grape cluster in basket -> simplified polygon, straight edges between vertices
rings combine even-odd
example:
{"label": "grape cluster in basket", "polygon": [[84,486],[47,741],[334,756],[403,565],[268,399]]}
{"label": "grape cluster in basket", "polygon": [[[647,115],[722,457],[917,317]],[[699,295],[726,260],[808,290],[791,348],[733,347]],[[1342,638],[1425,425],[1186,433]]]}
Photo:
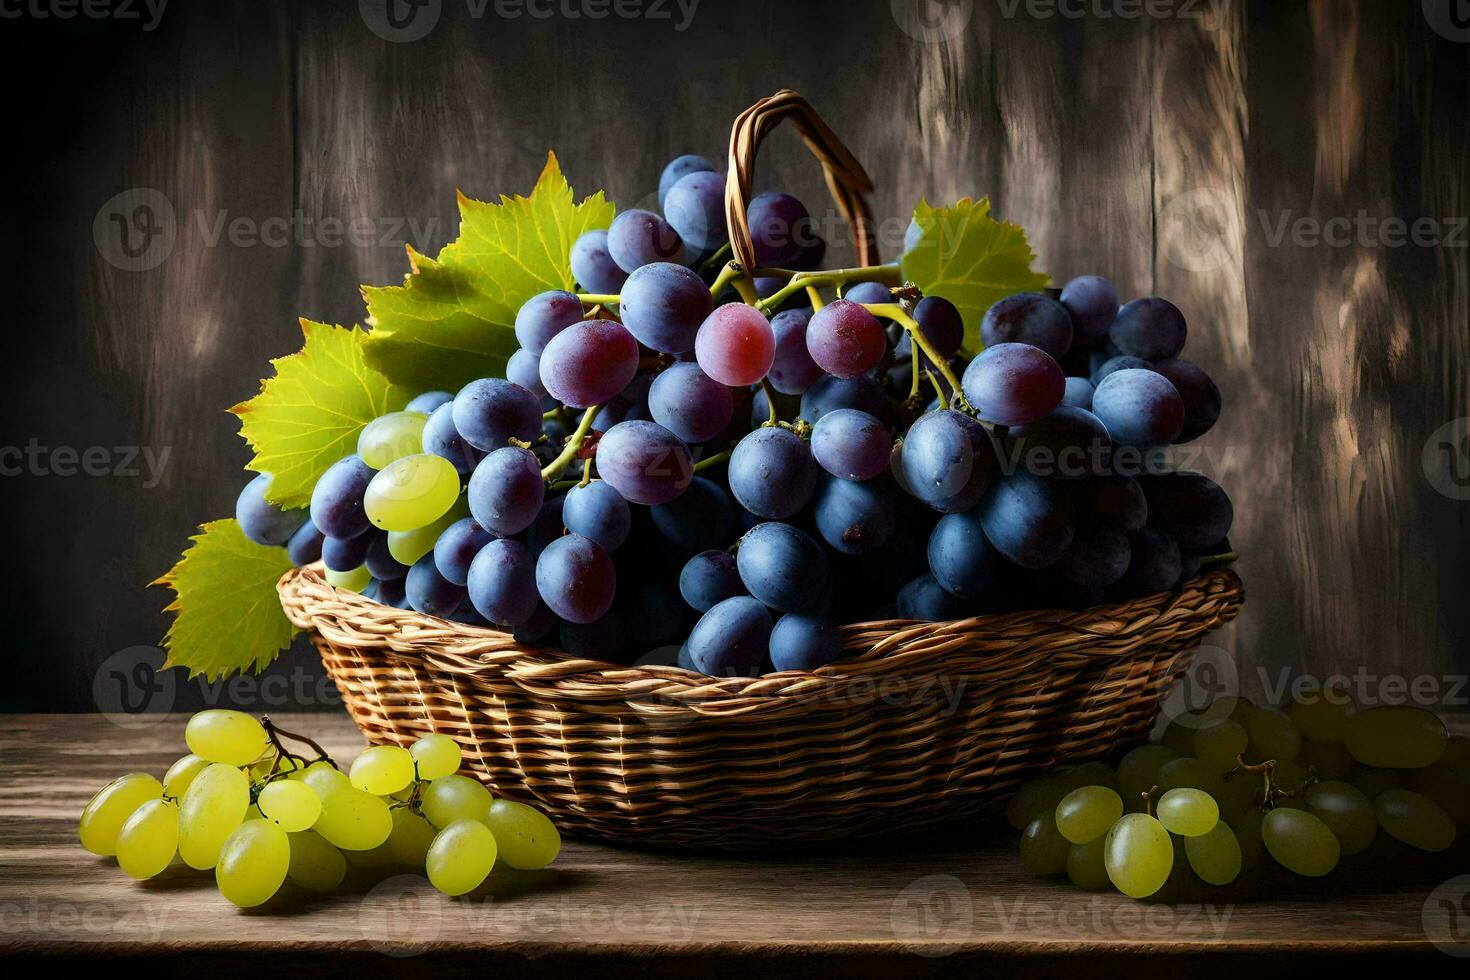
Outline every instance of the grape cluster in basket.
{"label": "grape cluster in basket", "polygon": [[[314,742],[237,711],[212,708],[192,716],[185,730],[188,753],[171,766],[161,782],[149,773],[131,773],[113,780],[94,796],[80,817],[79,837],[86,850],[115,858],[123,871],[135,879],[150,879],[180,865],[214,873],[219,891],[236,906],[253,907],[272,899],[286,881],[312,892],[336,890],[352,867],[369,873],[407,867],[423,871],[436,889],[454,897],[479,888],[497,862],[523,870],[550,865],[560,850],[560,835],[546,816],[526,804],[495,798],[478,780],[458,774],[462,752],[455,741],[438,733],[421,737],[409,748],[381,744],[362,751],[345,774]],[[307,745],[310,757],[291,751],[282,739]]]}
{"label": "grape cluster in basket", "polygon": [[309,515],[268,505],[263,474],[241,492],[236,517],[252,540],[287,547],[297,565],[322,559],[330,582],[398,608],[511,631],[521,643],[556,645],[577,656],[617,662],[674,662],[714,676],[822,667],[840,655],[839,624],[895,618],[933,621],[1032,608],[1079,608],[1173,589],[1228,552],[1232,502],[1207,476],[1167,470],[1163,449],[1204,435],[1220,416],[1220,392],[1203,370],[1182,358],[1186,318],[1168,301],[1149,297],[1123,305],[1106,279],[1079,277],[1055,294],[1017,294],[994,304],[978,327],[985,350],[968,359],[963,319],[953,303],[896,281],[892,266],[813,274],[826,250],[804,206],[787,193],[760,194],[748,207],[758,273],[726,262],[725,177],[701,157],[679,157],[660,179],[661,214],[635,209],[574,242],[569,263],[584,292],[546,291],[520,308],[505,378],[476,379],[456,392],[430,391],[361,430],[356,453],[334,464],[314,487]]}
{"label": "grape cluster in basket", "polygon": [[1010,801],[1006,818],[1023,833],[1019,854],[1028,868],[1041,875],[1066,875],[1077,887],[1093,891],[1111,886],[1132,898],[1177,897],[1207,886],[1223,886],[1263,872],[1265,859],[1298,876],[1325,877],[1343,864],[1400,868],[1413,853],[1443,854],[1470,830],[1470,738],[1449,735],[1442,721],[1424,708],[1386,705],[1359,711],[1347,691],[1329,686],[1302,692],[1282,709],[1231,697],[1172,721],[1159,742],[1142,745],[1123,755],[1115,770],[1099,762],[1048,772],[1025,785]]}

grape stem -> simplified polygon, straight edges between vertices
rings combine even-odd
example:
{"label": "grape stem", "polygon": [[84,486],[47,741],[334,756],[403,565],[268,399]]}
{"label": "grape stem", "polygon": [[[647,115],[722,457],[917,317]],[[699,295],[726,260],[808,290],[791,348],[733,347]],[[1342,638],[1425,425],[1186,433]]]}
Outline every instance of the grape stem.
{"label": "grape stem", "polygon": [[620,294],[577,294],[580,301],[586,306],[591,307],[616,305],[620,303]]}
{"label": "grape stem", "polygon": [[1230,564],[1238,560],[1240,556],[1235,550],[1222,554],[1204,557],[1200,558],[1200,566],[1202,570],[1217,567],[1222,567]]}
{"label": "grape stem", "polygon": [[760,269],[757,274],[763,277],[788,279],[788,284],[755,305],[765,313],[780,307],[790,297],[808,288],[841,287],[854,280],[863,281],[877,281],[893,285],[900,284],[902,274],[899,265],[893,264],[820,271],[800,271],[781,269]]}
{"label": "grape stem", "polygon": [[1153,816],[1153,799],[1159,788],[1156,784],[1148,790],[1140,794],[1145,806],[1145,813],[1150,816]]}
{"label": "grape stem", "polygon": [[730,243],[728,241],[712,254],[710,258],[703,263],[700,269],[701,276],[705,275],[712,271],[723,263],[727,261],[733,250]]}
{"label": "grape stem", "polygon": [[569,436],[566,444],[560,455],[542,469],[543,480],[552,481],[575,459],[592,426],[596,416],[602,406],[594,405],[585,410],[575,431]]}
{"label": "grape stem", "polygon": [[926,368],[924,371],[925,376],[933,387],[939,402],[941,409],[948,409],[950,406],[949,399],[943,387],[933,373]]}
{"label": "grape stem", "polygon": [[726,450],[705,458],[694,464],[693,468],[693,472],[697,473],[714,467],[728,460],[731,454],[730,450]]}
{"label": "grape stem", "polygon": [[769,416],[765,425],[772,428],[780,423],[774,391],[767,378],[763,377],[760,381],[760,386],[767,399]]}
{"label": "grape stem", "polygon": [[759,307],[759,298],[754,288],[753,281],[743,265],[737,261],[733,260],[726,263],[710,287],[711,295],[716,297],[727,287],[733,286],[744,302],[750,305]]}
{"label": "grape stem", "polygon": [[584,487],[591,483],[592,477],[592,467],[593,461],[590,456],[583,461],[583,473],[582,478],[578,485]]}
{"label": "grape stem", "polygon": [[287,750],[280,740],[281,736],[306,744],[317,753],[317,761],[325,761],[336,767],[335,762],[321,745],[312,738],[286,730],[274,724],[268,716],[262,716],[261,722],[271,741],[284,756],[304,761],[303,757],[295,755]]}
{"label": "grape stem", "polygon": [[[972,410],[957,379],[945,359],[938,356],[904,305],[897,303],[883,304],[863,304],[865,309],[877,316],[890,318],[899,323],[909,335],[912,348],[923,353],[951,387],[956,409],[972,415]],[[918,357],[914,356],[916,374]]]}

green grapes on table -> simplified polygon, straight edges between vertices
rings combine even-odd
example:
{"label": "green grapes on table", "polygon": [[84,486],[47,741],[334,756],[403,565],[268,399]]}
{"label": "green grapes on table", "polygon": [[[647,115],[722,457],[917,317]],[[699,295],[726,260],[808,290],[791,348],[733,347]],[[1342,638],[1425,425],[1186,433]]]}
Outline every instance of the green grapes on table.
{"label": "green grapes on table", "polygon": [[[365,748],[346,773],[312,740],[240,712],[211,708],[192,717],[185,728],[189,752],[171,764],[162,782],[148,773],[129,773],[108,783],[88,802],[79,819],[78,836],[84,848],[101,856],[115,856],[121,870],[142,881],[171,870],[212,871],[219,892],[235,905],[248,909],[274,900],[286,883],[309,892],[332,892],[351,874],[382,874],[404,868],[417,869],[445,895],[464,895],[479,887],[499,863],[518,869],[540,869],[554,862],[562,846],[557,829],[543,813],[523,803],[497,799],[477,780],[458,774],[463,755],[458,743],[443,734],[428,734],[409,746],[381,745]],[[312,755],[290,750],[287,742],[308,746]]]}

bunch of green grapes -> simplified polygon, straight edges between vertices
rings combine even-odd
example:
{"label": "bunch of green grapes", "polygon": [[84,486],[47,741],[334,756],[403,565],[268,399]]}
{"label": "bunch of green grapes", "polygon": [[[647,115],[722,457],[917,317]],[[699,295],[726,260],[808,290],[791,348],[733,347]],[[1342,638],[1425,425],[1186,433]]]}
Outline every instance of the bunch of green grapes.
{"label": "bunch of green grapes", "polygon": [[1333,872],[1342,857],[1365,852],[1380,832],[1421,852],[1446,851],[1470,822],[1470,739],[1449,735],[1439,717],[1419,707],[1383,706],[1360,711],[1344,690],[1318,690],[1303,693],[1285,707],[1259,706],[1243,698],[1228,698],[1171,722],[1159,742],[1138,746],[1123,756],[1115,770],[1097,762],[1049,772],[1026,784],[1011,800],[1006,817],[1022,833],[1021,860],[1037,874],[1065,875],[1088,891],[1112,886],[1135,899],[1157,894],[1175,872],[1180,859],[1207,885],[1227,885],[1265,856],[1297,875],[1317,878]]}
{"label": "bunch of green grapes", "polygon": [[[177,863],[201,871],[213,870],[220,893],[239,907],[254,907],[274,897],[287,880],[308,891],[327,892],[339,887],[351,867],[372,870],[421,868],[435,887],[451,897],[480,887],[497,861],[522,870],[550,865],[560,851],[560,834],[545,815],[525,804],[497,799],[477,780],[458,774],[462,754],[457,742],[439,733],[423,736],[409,748],[383,744],[365,749],[345,774],[315,743],[235,710],[211,709],[193,715],[185,730],[188,753],[172,765],[161,782],[147,773],[130,773],[112,781],[94,796],[80,817],[79,834],[83,846],[97,855],[115,856],[122,871],[137,879],[151,879]],[[287,750],[282,737],[309,744],[317,753],[313,760]]]}

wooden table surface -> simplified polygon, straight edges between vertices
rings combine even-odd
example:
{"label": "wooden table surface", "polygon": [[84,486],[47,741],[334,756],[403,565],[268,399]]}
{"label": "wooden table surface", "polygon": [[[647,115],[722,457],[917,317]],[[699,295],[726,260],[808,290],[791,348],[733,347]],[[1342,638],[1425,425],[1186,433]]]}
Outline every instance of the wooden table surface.
{"label": "wooden table surface", "polygon": [[[1454,869],[1420,870],[1395,887],[1338,881],[1311,889],[1291,888],[1243,901],[1140,905],[1116,894],[1094,895],[1028,874],[1016,856],[1016,835],[1003,825],[959,828],[938,841],[881,841],[845,852],[739,858],[639,852],[569,839],[553,868],[529,874],[498,869],[483,890],[456,901],[437,895],[420,875],[364,876],[333,897],[284,893],[258,911],[237,911],[217,894],[211,877],[179,868],[150,883],[137,884],[75,842],[76,817],[92,793],[112,776],[139,770],[160,774],[183,750],[183,716],[159,716],[121,726],[99,715],[0,717],[0,955],[45,968],[95,956],[148,959],[148,969],[163,972],[326,974],[352,971],[410,977],[509,968],[517,976],[597,970],[599,976],[699,975],[936,975],[983,969],[1025,972],[1028,977],[1118,975],[1284,974],[1347,955],[1363,965],[1410,965],[1445,973],[1464,967],[1431,940],[1470,898],[1433,891]],[[339,762],[351,758],[363,741],[346,716],[316,714],[277,719],[292,730],[315,733]],[[1461,917],[1459,954],[1470,956],[1470,920]]]}

